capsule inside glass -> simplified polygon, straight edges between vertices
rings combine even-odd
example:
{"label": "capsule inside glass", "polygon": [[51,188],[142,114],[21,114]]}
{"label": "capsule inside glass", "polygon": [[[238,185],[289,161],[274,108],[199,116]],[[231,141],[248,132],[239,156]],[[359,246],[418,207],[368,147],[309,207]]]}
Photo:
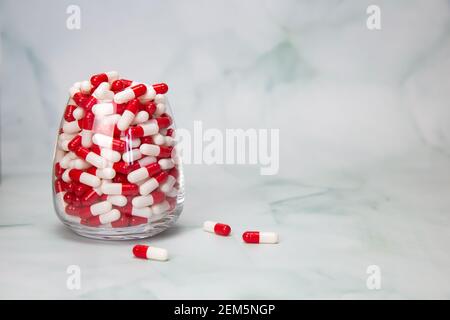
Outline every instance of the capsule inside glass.
{"label": "capsule inside glass", "polygon": [[[132,239],[152,236],[169,228],[178,218],[182,210],[184,198],[183,172],[175,141],[176,131],[170,106],[167,97],[158,94],[154,100],[142,103],[136,100],[117,105],[113,100],[98,100],[89,110],[77,106],[73,99],[69,99],[61,121],[56,141],[52,176],[54,208],[61,221],[76,233],[86,237],[104,239]],[[128,107],[129,102],[138,106],[130,124],[126,127],[123,120],[129,118]],[[121,127],[127,130],[118,130],[118,124],[122,120]]]}

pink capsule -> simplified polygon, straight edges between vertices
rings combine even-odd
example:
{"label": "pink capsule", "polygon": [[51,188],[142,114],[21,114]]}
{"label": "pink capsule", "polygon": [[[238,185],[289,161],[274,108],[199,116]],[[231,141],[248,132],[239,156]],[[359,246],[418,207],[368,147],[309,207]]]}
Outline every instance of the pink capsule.
{"label": "pink capsule", "polygon": [[211,221],[205,221],[203,225],[203,229],[208,232],[223,236],[228,236],[231,232],[231,228],[229,225],[221,223],[219,223]]}

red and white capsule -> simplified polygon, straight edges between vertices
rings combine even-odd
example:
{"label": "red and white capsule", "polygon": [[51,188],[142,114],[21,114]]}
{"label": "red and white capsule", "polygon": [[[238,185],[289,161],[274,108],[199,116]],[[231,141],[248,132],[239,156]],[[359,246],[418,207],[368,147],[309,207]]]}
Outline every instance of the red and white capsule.
{"label": "red and white capsule", "polygon": [[62,177],[63,181],[68,183],[69,182],[74,181],[79,182],[92,187],[94,188],[98,187],[102,184],[101,183],[100,179],[96,176],[83,171],[78,169],[68,169],[63,173]]}
{"label": "red and white capsule", "polygon": [[217,235],[226,236],[230,235],[231,231],[231,227],[229,225],[221,223],[210,221],[205,221],[203,225],[203,227],[204,231],[217,234]]}
{"label": "red and white capsule", "polygon": [[137,99],[133,99],[127,103],[127,105],[121,116],[120,120],[117,124],[117,128],[122,131],[123,131],[127,130],[133,121],[138,111],[139,111],[140,103]]}
{"label": "red and white capsule", "polygon": [[154,260],[163,261],[167,261],[169,258],[168,252],[166,249],[147,246],[148,245],[135,245],[132,250],[134,255],[136,258]]}
{"label": "red and white capsule", "polygon": [[148,195],[159,187],[161,183],[162,183],[167,179],[168,175],[167,173],[163,171],[158,174],[154,177],[151,178],[139,186],[139,191],[141,195]]}
{"label": "red and white capsule", "polygon": [[110,195],[137,195],[139,191],[139,186],[135,184],[131,183],[103,183],[101,187],[101,191],[105,194]]}
{"label": "red and white capsule", "polygon": [[108,82],[111,83],[119,78],[119,75],[117,71],[109,71],[111,72],[107,72],[99,74],[93,75],[90,80],[90,82],[92,85],[92,86],[96,87],[101,84],[100,83],[104,82]]}
{"label": "red and white capsule", "polygon": [[88,219],[83,219],[81,222],[82,224],[90,226],[97,227],[101,225],[103,225],[111,223],[120,219],[121,215],[118,209],[113,209],[112,210],[106,213],[96,216],[92,217]]}
{"label": "red and white capsule", "polygon": [[179,175],[177,168],[172,168],[168,173],[168,177],[166,181],[163,183],[161,185],[159,189],[166,194],[170,192],[173,188],[176,182]]}
{"label": "red and white capsule", "polygon": [[[130,87],[126,89],[115,94],[114,98],[114,102],[121,104],[125,103],[131,100],[139,97],[145,95],[148,89],[147,85],[142,84],[138,84]],[[153,88],[151,90],[155,91],[153,89]]]}
{"label": "red and white capsule", "polygon": [[165,196],[163,192],[157,191],[155,191],[150,194],[145,196],[137,196],[132,199],[132,203],[133,207],[140,208],[146,207],[160,203],[165,199]]}
{"label": "red and white capsule", "polygon": [[141,137],[154,135],[158,133],[160,129],[165,128],[171,125],[171,121],[170,118],[164,117],[160,117],[162,118],[152,119],[142,124],[129,128],[127,132],[129,136],[136,137]]}
{"label": "red and white capsule", "polygon": [[140,146],[140,150],[142,154],[152,156],[166,158],[171,156],[173,148],[171,147],[162,146],[153,144],[143,144]]}
{"label": "red and white capsule", "polygon": [[[152,163],[146,166],[133,171],[129,173],[127,177],[128,181],[132,182],[133,183],[140,181],[153,176],[159,173],[163,170],[171,169],[174,165],[172,160],[171,162],[170,159],[162,159],[157,162]],[[162,161],[164,160],[170,160],[168,161]]]}
{"label": "red and white capsule", "polygon": [[126,142],[122,140],[111,137],[103,134],[97,134],[99,133],[95,134],[94,133],[93,139],[92,137],[94,143],[101,147],[108,148],[116,151],[123,152],[126,150]]}
{"label": "red and white capsule", "polygon": [[108,161],[104,158],[94,152],[91,151],[87,148],[83,147],[79,147],[75,152],[76,155],[85,160],[89,163],[96,167],[101,169],[106,168],[107,164],[108,166]]}
{"label": "red and white capsule", "polygon": [[242,237],[244,242],[248,243],[261,244],[274,244],[278,243],[279,239],[278,234],[274,232],[267,232],[251,231],[247,231],[243,233]]}
{"label": "red and white capsule", "polygon": [[93,167],[89,167],[91,168],[88,168],[86,172],[87,172],[100,178],[101,179],[113,179],[116,175],[116,173],[114,169],[112,168],[105,168],[101,169]]}

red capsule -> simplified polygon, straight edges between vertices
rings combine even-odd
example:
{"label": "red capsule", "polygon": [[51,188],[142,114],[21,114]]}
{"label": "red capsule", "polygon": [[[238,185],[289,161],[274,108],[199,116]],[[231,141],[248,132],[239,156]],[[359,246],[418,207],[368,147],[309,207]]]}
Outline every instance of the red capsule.
{"label": "red capsule", "polygon": [[62,180],[61,179],[57,179],[56,181],[55,179],[54,185],[55,193],[57,194],[61,192],[63,192],[67,190],[67,184]]}
{"label": "red capsule", "polygon": [[168,88],[167,84],[163,83],[158,83],[160,84],[155,84],[154,83],[153,88],[157,94],[163,94],[167,93],[168,89]]}
{"label": "red capsule", "polygon": [[144,217],[134,216],[130,218],[129,225],[131,226],[135,226],[139,225],[146,224],[148,223],[148,219]]}
{"label": "red capsule", "polygon": [[83,138],[79,135],[76,135],[68,144],[68,149],[73,152],[76,152],[81,145],[82,139]]}
{"label": "red capsule", "polygon": [[64,114],[64,119],[69,122],[71,122],[76,120],[73,115],[73,111],[78,107],[75,105],[67,105]]}
{"label": "red capsule", "polygon": [[228,236],[231,232],[231,228],[229,225],[221,223],[219,223],[211,221],[205,221],[203,225],[203,229],[208,232],[214,233],[218,235],[224,236]]}
{"label": "red capsule", "polygon": [[54,167],[54,175],[58,178],[60,178],[65,170],[61,167],[59,162],[57,162]]}
{"label": "red capsule", "polygon": [[119,220],[112,222],[111,225],[114,228],[120,228],[129,226],[130,220],[130,218],[125,215],[122,214]]}

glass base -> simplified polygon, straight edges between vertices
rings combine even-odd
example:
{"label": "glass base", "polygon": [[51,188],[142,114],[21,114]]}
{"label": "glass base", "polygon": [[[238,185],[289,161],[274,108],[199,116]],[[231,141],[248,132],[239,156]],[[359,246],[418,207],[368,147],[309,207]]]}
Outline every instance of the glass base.
{"label": "glass base", "polygon": [[121,228],[96,228],[83,225],[65,220],[62,221],[66,226],[77,234],[81,236],[93,239],[106,240],[124,240],[141,239],[151,237],[171,227],[178,219],[184,206],[180,203],[174,210],[160,218],[149,223],[141,225]]}

